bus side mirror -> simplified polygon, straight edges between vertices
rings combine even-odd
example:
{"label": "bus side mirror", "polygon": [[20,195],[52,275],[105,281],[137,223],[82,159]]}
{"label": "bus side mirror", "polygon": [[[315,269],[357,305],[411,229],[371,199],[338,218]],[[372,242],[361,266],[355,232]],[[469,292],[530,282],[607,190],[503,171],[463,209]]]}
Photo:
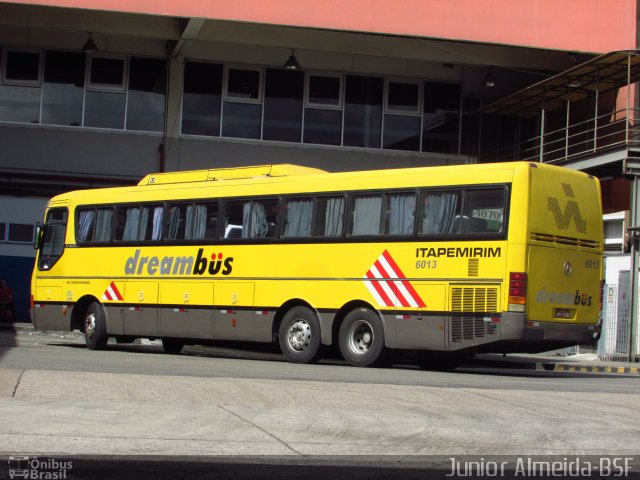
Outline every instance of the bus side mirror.
{"label": "bus side mirror", "polygon": [[42,223],[38,222],[37,222],[35,226],[35,230],[34,243],[33,245],[35,250],[39,250],[41,246],[42,240],[44,236],[45,227]]}

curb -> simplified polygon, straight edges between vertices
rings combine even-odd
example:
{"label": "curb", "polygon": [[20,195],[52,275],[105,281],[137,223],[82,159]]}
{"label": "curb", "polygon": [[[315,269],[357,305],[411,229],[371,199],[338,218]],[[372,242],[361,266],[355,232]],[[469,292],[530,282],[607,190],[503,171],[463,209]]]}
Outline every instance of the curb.
{"label": "curb", "polygon": [[555,364],[553,370],[554,371],[577,373],[592,373],[615,374],[640,375],[640,367],[605,366],[589,366],[565,364]]}

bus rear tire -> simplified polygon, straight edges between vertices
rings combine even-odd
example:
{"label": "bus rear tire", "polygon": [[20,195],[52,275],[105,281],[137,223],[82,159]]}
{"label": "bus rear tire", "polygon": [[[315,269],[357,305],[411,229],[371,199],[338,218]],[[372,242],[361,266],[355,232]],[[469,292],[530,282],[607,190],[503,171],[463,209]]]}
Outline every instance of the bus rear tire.
{"label": "bus rear tire", "polygon": [[106,326],[106,316],[103,308],[101,304],[97,302],[92,302],[89,306],[86,312],[83,329],[87,347],[91,350],[101,350],[105,348],[107,344],[108,338]]}
{"label": "bus rear tire", "polygon": [[384,364],[386,357],[386,350],[384,344],[384,330],[382,321],[378,315],[370,309],[366,308],[359,308],[350,312],[345,318],[340,327],[339,334],[339,345],[342,356],[350,365],[358,367],[372,367]]}
{"label": "bus rear tire", "polygon": [[284,316],[280,324],[278,339],[280,348],[282,352],[289,361],[295,363],[314,363],[321,357],[321,341],[320,324],[316,314],[312,309],[304,306],[298,306],[289,310]]}
{"label": "bus rear tire", "polygon": [[176,339],[168,338],[162,338],[162,344],[164,352],[168,354],[176,355],[180,354],[184,347],[184,342]]}

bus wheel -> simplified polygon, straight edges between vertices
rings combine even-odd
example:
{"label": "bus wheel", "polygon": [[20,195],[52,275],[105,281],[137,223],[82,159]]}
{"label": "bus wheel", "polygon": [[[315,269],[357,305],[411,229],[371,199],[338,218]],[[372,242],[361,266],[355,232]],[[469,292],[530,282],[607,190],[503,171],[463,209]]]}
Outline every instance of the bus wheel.
{"label": "bus wheel", "polygon": [[107,344],[108,338],[106,327],[106,320],[103,308],[98,302],[92,302],[86,312],[84,323],[84,334],[87,347],[91,350],[100,350],[105,348]]}
{"label": "bus wheel", "polygon": [[312,309],[302,306],[298,306],[289,310],[284,316],[280,324],[279,331],[279,344],[282,352],[289,361],[296,363],[312,363],[318,360],[321,354],[321,343],[320,324],[316,314]]}
{"label": "bus wheel", "polygon": [[362,367],[370,367],[379,365],[385,360],[384,333],[383,325],[379,316],[374,312],[367,308],[359,308],[350,312],[345,318],[340,327],[339,334],[339,346],[343,357],[347,362],[353,366]]}
{"label": "bus wheel", "polygon": [[162,344],[164,352],[166,353],[175,355],[180,354],[184,346],[184,342],[182,342],[176,339],[168,338],[162,338]]}

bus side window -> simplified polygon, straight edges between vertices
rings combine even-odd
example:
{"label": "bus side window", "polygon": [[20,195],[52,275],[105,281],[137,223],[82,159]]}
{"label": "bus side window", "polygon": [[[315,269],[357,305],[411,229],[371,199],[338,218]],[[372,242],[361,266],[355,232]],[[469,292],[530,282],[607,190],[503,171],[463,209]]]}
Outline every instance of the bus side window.
{"label": "bus side window", "polygon": [[137,241],[160,240],[162,231],[163,207],[159,206],[150,206],[123,206],[118,208],[117,212],[116,235],[116,240],[125,241]]}
{"label": "bus side window", "polygon": [[467,190],[465,193],[465,210],[464,215],[468,219],[462,232],[467,234],[482,233],[499,233],[503,231],[503,224],[505,207],[506,191],[504,188],[485,188],[487,189]]}
{"label": "bus side window", "polygon": [[224,234],[224,238],[236,239],[237,238],[246,238],[243,229],[243,220],[244,204],[246,203],[250,206],[250,202],[246,202],[241,200],[232,200],[230,201],[225,201],[223,206],[224,210],[223,218]]}
{"label": "bus side window", "polygon": [[419,219],[419,230],[421,235],[444,235],[458,232],[460,224],[462,223],[460,212],[461,207],[460,192],[456,191],[438,190],[432,190],[423,192],[421,204],[421,213]]}
{"label": "bus side window", "polygon": [[394,235],[410,235],[414,233],[415,213],[416,202],[414,193],[391,193],[386,195],[386,217],[385,234]]}
{"label": "bus side window", "polygon": [[224,203],[224,238],[230,238],[254,239],[275,238],[278,219],[279,200],[275,198],[268,199],[248,200],[233,200]]}
{"label": "bus side window", "polygon": [[278,199],[266,199],[262,200],[255,200],[252,202],[249,235],[250,238],[272,238],[276,236],[276,231],[278,219],[278,214],[279,204]]}
{"label": "bus side window", "polygon": [[213,203],[206,203],[206,214],[204,238],[209,239],[213,239],[217,238],[217,233],[219,213],[219,206],[218,202]]}
{"label": "bus side window", "polygon": [[203,239],[207,238],[210,239],[216,238],[217,223],[218,215],[218,205],[216,201],[215,203],[206,203],[190,205],[186,206],[186,214],[184,238],[188,240]]}
{"label": "bus side window", "polygon": [[166,240],[181,240],[185,239],[185,234],[187,210],[187,204],[173,204],[168,206],[167,211],[168,215],[167,220]]}
{"label": "bus side window", "polygon": [[345,206],[345,199],[341,196],[336,196],[332,197],[317,197],[317,209],[313,232],[314,236],[327,237],[338,237],[342,236],[343,230]]}
{"label": "bus side window", "polygon": [[383,195],[381,194],[354,195],[351,205],[350,219],[351,223],[350,233],[355,236],[366,235],[381,235]]}
{"label": "bus side window", "polygon": [[313,208],[313,199],[310,197],[294,198],[286,200],[284,208],[285,214],[285,219],[284,228],[282,236],[296,238],[307,237],[311,236]]}
{"label": "bus side window", "polygon": [[78,209],[77,220],[77,242],[81,243],[86,242],[91,242],[104,243],[112,240],[113,207],[102,208]]}

